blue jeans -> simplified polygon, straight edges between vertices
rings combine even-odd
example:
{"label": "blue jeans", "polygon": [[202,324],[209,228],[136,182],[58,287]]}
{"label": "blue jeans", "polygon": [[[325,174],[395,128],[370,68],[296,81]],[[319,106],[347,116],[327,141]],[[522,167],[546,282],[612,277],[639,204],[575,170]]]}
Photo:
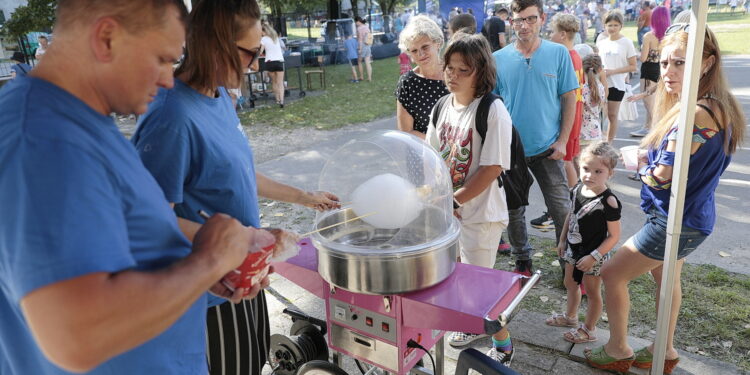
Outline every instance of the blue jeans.
{"label": "blue jeans", "polygon": [[[570,194],[562,160],[553,160],[543,156],[539,157],[532,156],[527,158],[527,164],[542,192],[548,213],[552,216],[554,223],[557,243],[559,243],[560,234],[570,207]],[[527,227],[525,216],[525,206],[517,209],[509,210],[509,223],[507,230],[509,241],[512,248],[512,254],[515,260],[530,260],[532,249],[528,242]]]}
{"label": "blue jeans", "polygon": [[[667,233],[667,225],[668,217],[659,212],[657,209],[652,207],[647,214],[646,223],[636,234],[631,237],[633,244],[640,253],[652,259],[663,261],[664,259]],[[681,232],[678,243],[678,260],[687,256],[695,250],[708,236],[701,231],[682,225]]]}
{"label": "blue jeans", "polygon": [[647,32],[651,31],[651,28],[649,26],[645,26],[647,27],[644,27],[638,31],[637,32],[638,45],[642,47],[642,43],[643,37]]}

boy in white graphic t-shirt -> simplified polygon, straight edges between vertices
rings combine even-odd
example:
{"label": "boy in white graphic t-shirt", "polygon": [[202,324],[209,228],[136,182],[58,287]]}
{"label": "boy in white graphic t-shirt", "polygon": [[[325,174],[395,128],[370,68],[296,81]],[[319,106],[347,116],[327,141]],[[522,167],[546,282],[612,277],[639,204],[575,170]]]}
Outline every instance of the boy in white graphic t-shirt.
{"label": "boy in white graphic t-shirt", "polygon": [[[460,219],[462,227],[460,239],[462,262],[494,269],[497,246],[503,230],[508,224],[508,215],[505,192],[496,182],[502,171],[510,167],[510,147],[512,136],[512,120],[501,100],[493,101],[488,112],[486,133],[483,141],[476,128],[475,117],[481,99],[495,87],[496,71],[489,44],[482,36],[460,33],[454,36],[444,53],[444,79],[451,93],[436,114],[436,121],[431,121],[425,138],[441,155],[448,165],[454,189],[454,214]],[[509,333],[504,329],[493,335],[493,347],[488,354],[496,360],[509,366],[513,351]],[[456,332],[450,336],[449,345],[462,346],[487,335]]]}

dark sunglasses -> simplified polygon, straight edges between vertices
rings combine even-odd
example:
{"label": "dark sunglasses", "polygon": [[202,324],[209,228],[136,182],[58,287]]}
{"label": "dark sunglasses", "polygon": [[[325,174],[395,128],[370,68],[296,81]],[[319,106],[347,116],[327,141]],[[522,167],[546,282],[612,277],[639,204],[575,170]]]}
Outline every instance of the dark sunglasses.
{"label": "dark sunglasses", "polygon": [[250,60],[247,66],[248,67],[252,66],[253,62],[254,63],[258,56],[259,52],[259,47],[254,50],[249,50],[238,45],[236,47],[241,51],[245,53],[249,56],[250,56]]}

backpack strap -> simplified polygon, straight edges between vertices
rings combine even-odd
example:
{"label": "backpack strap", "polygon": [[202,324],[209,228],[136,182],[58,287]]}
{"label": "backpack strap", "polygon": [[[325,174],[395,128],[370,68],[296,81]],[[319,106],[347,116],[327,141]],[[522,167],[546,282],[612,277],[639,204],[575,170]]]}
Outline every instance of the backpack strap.
{"label": "backpack strap", "polygon": [[432,112],[432,124],[434,127],[438,127],[437,126],[438,117],[441,112],[442,108],[446,101],[450,96],[450,94],[448,94],[444,96],[438,99],[438,100],[434,106]]}
{"label": "backpack strap", "polygon": [[481,143],[483,146],[486,135],[487,129],[487,121],[489,113],[490,108],[493,102],[497,99],[503,100],[502,98],[490,92],[482,97],[477,109],[475,116],[475,126],[477,131],[481,138]]}

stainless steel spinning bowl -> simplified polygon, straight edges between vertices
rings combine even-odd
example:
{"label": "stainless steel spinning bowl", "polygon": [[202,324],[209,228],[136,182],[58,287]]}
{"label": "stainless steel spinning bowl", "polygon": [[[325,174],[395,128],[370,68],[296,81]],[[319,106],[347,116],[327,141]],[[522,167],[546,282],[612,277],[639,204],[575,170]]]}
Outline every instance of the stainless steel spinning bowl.
{"label": "stainless steel spinning bowl", "polygon": [[[458,252],[458,237],[460,233],[460,225],[456,219],[451,216],[448,228],[441,228],[428,222],[437,215],[443,214],[435,207],[427,206],[416,220],[406,227],[398,229],[377,229],[360,219],[315,233],[311,238],[318,251],[318,273],[327,281],[335,286],[357,293],[385,295],[405,293],[426,288],[437,284],[446,278],[453,272]],[[316,228],[322,228],[357,217],[351,209],[342,209],[321,218],[316,224]]]}

